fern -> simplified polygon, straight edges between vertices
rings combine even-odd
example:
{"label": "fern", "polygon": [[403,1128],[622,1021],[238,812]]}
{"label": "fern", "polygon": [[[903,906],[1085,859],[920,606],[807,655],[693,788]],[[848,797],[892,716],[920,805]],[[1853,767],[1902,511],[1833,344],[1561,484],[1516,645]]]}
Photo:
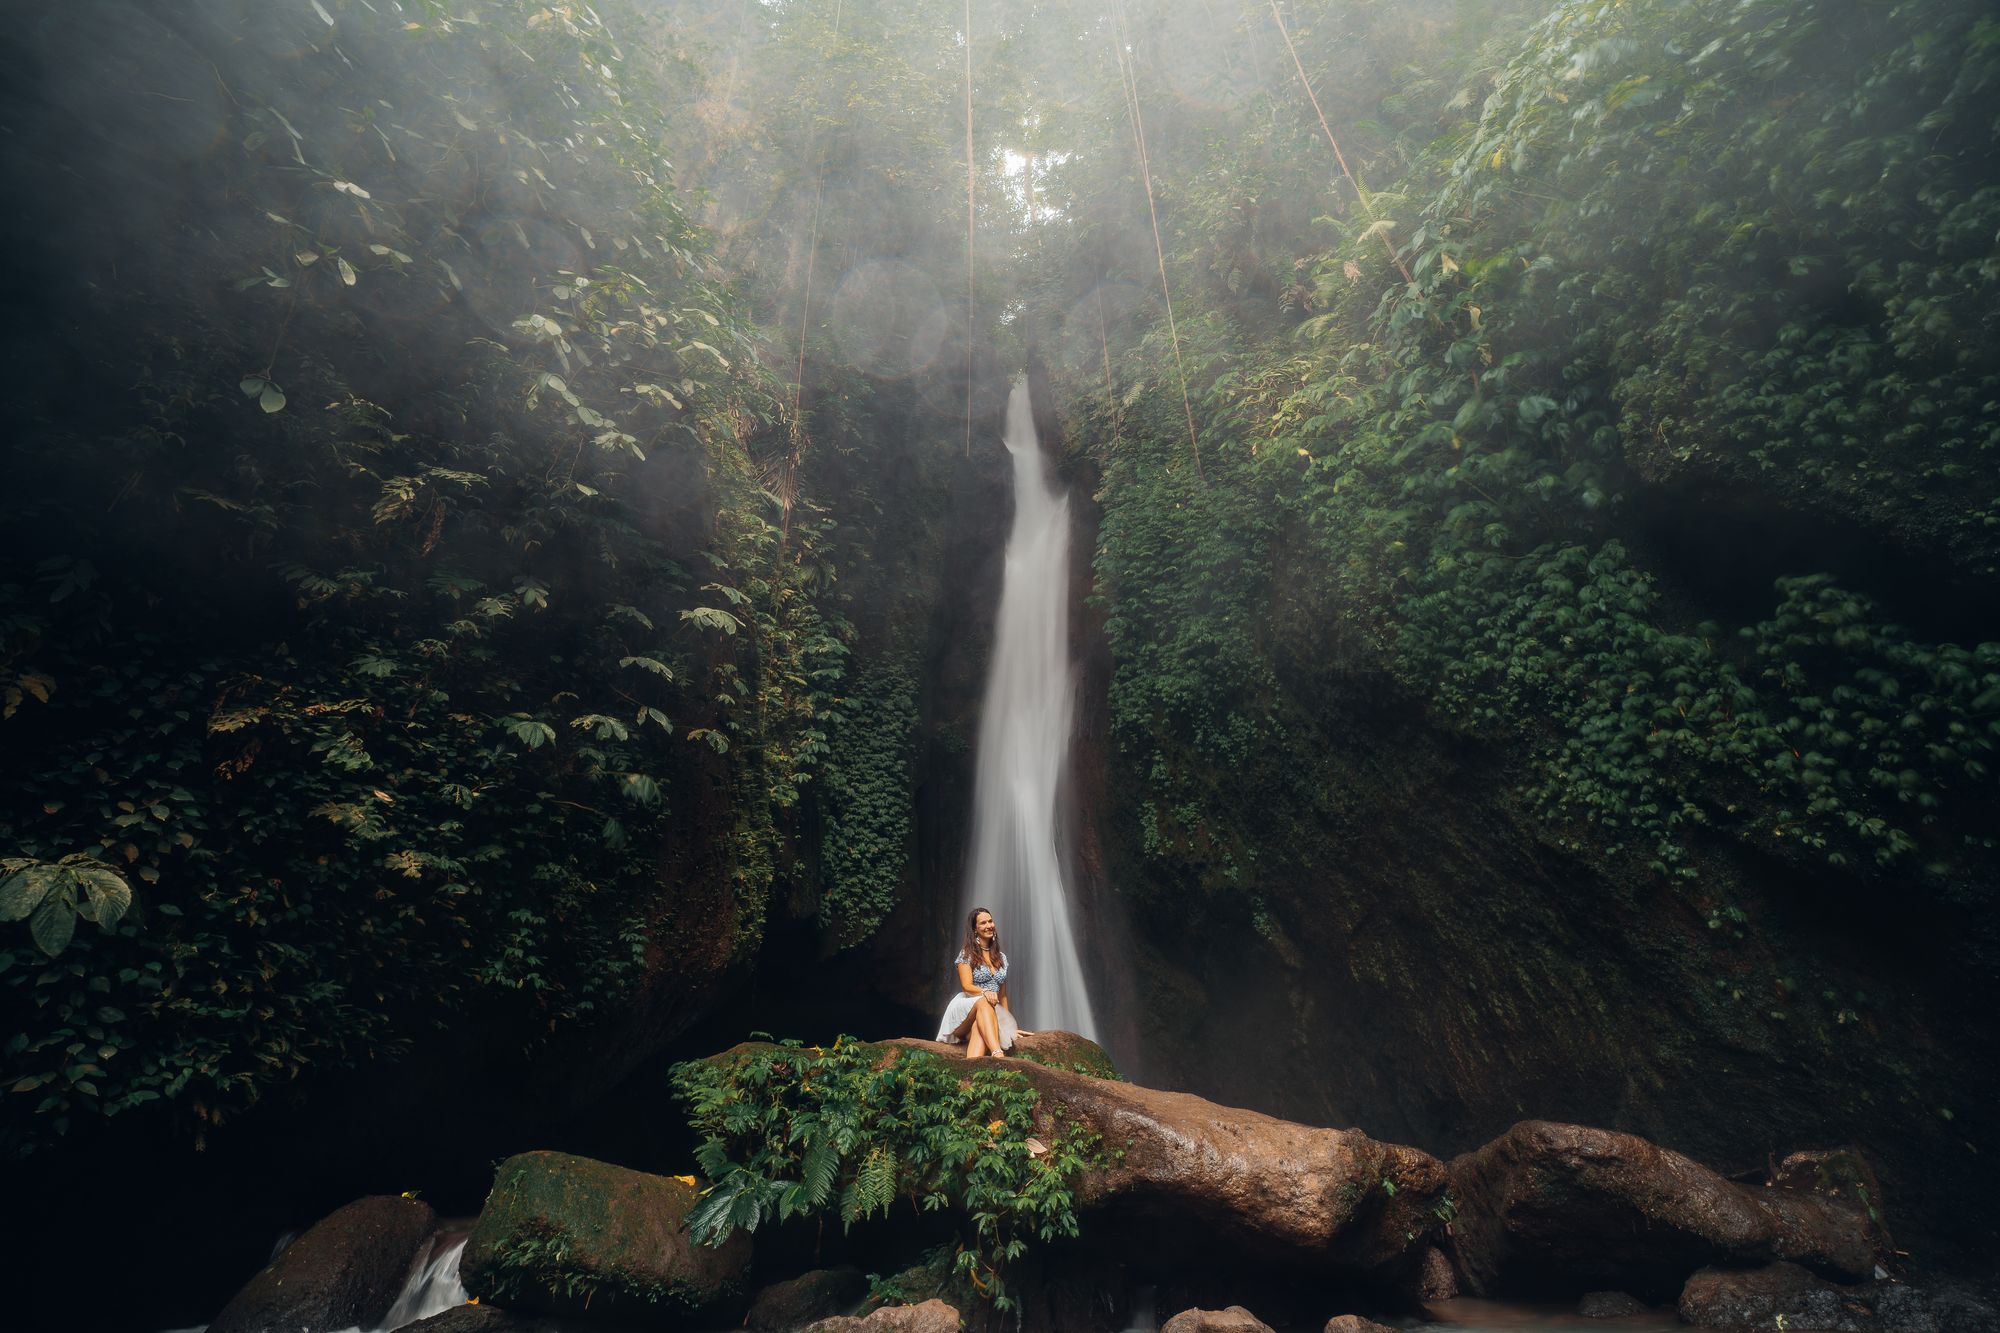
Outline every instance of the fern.
{"label": "fern", "polygon": [[885,1051],[843,1038],[828,1050],[792,1042],[744,1049],[726,1060],[691,1062],[674,1069],[675,1089],[702,1141],[695,1156],[715,1184],[688,1219],[689,1230],[701,1244],[719,1244],[735,1231],[826,1209],[838,1191],[838,1216],[849,1227],[888,1213],[900,1198],[925,1211],[956,1209],[968,1231],[961,1242],[984,1299],[1010,1309],[1002,1269],[1033,1244],[1078,1235],[1073,1186],[1079,1172],[1096,1160],[1097,1138],[1080,1128],[1036,1137],[1038,1095],[1020,1073],[982,1069],[966,1078],[963,1065],[922,1052]]}
{"label": "fern", "polygon": [[830,1196],[835,1185],[840,1164],[840,1154],[822,1142],[813,1146],[806,1154],[802,1174],[805,1204],[812,1210],[824,1205]]}
{"label": "fern", "polygon": [[841,1210],[843,1222],[850,1226],[855,1222],[871,1216],[878,1211],[886,1215],[895,1198],[896,1164],[894,1156],[878,1145],[870,1149],[859,1170],[843,1195]]}

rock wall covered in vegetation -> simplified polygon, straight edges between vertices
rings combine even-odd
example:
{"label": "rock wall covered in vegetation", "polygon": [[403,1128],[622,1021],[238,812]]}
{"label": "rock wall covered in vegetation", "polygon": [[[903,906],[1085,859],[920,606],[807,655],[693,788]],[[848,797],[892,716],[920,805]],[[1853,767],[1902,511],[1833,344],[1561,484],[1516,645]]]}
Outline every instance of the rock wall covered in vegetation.
{"label": "rock wall covered in vegetation", "polygon": [[1036,359],[1044,431],[1077,492],[1078,747],[1066,825],[1112,1018],[1105,1038],[1133,1074],[1300,1119],[1457,1151],[1532,1115],[1606,1124],[1744,1170],[1777,1148],[1858,1139],[1936,1254],[1978,1252],[1994,1087],[1996,706],[2000,30],[1976,3],[1219,3],[980,7],[963,35],[921,3],[629,5],[128,4],[89,0],[0,34],[0,152],[20,201],[0,222],[8,547],[0,577],[1,1139],[54,1198],[78,1161],[107,1161],[183,1195],[316,1149],[231,1237],[239,1253],[354,1192],[353,1171],[480,1170],[518,1127],[562,1122],[623,1086],[623,1142],[656,1140],[661,1051],[766,1025],[805,1038],[926,1021],[951,939],[1006,494],[995,419],[1007,372]]}
{"label": "rock wall covered in vegetation", "polygon": [[[1993,1039],[1981,1016],[1995,989],[1991,754],[1996,738],[1994,317],[1996,31],[1972,6],[1577,5],[1491,42],[1484,67],[1442,66],[1434,137],[1374,152],[1376,194],[1337,178],[1338,209],[1286,234],[1248,184],[1188,170],[1167,184],[1171,254],[1197,250],[1227,201],[1294,246],[1296,286],[1260,307],[1229,304],[1235,271],[1183,272],[1177,337],[1157,310],[1070,376],[1072,414],[1104,470],[1097,584],[1111,657],[1108,826],[1121,853],[1113,878],[1142,904],[1150,1071],[1219,1094],[1453,1149],[1536,1113],[1615,1124],[1747,1169],[1790,1136],[1868,1142],[1931,1234],[1963,1228],[1982,1183]],[[1361,116],[1338,66],[1320,65],[1336,137]],[[1276,134],[1230,146],[1239,164]]]}

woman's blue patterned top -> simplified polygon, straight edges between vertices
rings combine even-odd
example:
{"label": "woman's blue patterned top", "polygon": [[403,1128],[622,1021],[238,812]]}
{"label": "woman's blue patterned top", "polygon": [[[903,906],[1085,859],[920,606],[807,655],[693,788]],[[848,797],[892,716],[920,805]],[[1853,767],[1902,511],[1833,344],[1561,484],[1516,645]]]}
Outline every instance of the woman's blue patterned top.
{"label": "woman's blue patterned top", "polygon": [[[990,993],[997,993],[999,988],[1007,979],[1008,968],[1006,956],[1003,951],[1000,956],[1000,965],[996,971],[982,963],[972,966],[973,983],[981,989]],[[954,960],[955,966],[967,963],[967,955],[962,950]]]}

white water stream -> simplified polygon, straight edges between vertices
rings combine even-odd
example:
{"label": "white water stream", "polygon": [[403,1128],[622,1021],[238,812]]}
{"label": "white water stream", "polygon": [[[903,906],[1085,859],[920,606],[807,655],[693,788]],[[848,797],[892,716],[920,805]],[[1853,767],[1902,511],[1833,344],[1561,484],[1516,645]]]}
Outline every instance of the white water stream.
{"label": "white water stream", "polygon": [[1015,510],[1007,547],[992,666],[982,710],[976,774],[972,861],[960,918],[976,906],[993,911],[1009,961],[1008,1000],[1022,1027],[1063,1029],[1095,1038],[1095,1023],[1077,946],[1074,917],[1055,838],[1058,785],[1069,743],[1074,689],[1068,640],[1067,611],[1070,524],[1068,498],[1049,489],[1025,378],[1016,379],[1008,404],[1003,438],[1014,465]]}
{"label": "white water stream", "polygon": [[[378,1325],[365,1330],[357,1326],[338,1331],[342,1333],[388,1333],[466,1303],[468,1294],[460,1279],[459,1268],[466,1241],[463,1231],[454,1237],[441,1232],[430,1239],[406,1279],[397,1299]],[[203,1333],[206,1325],[166,1330],[163,1333]],[[289,1236],[274,1250],[273,1259],[289,1240]],[[266,1333],[283,1333],[283,1329],[271,1328]]]}

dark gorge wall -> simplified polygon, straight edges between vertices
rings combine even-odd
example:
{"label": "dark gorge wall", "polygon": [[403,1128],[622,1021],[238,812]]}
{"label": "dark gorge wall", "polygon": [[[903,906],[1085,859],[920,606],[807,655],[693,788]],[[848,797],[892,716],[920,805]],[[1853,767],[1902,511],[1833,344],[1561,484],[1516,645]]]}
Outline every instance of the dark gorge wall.
{"label": "dark gorge wall", "polygon": [[1739,906],[1751,928],[1712,927],[1700,899],[1667,890],[1639,863],[1556,846],[1560,833],[1518,805],[1519,753],[1442,734],[1393,684],[1336,666],[1314,674],[1293,718],[1298,802],[1233,810],[1263,853],[1235,897],[1200,902],[1162,887],[1163,869],[1138,847],[1140,775],[1100,731],[1081,736],[1079,764],[1108,766],[1103,805],[1088,815],[1106,849],[1106,875],[1135,905],[1137,947],[1111,965],[1136,979],[1138,1060],[1151,1081],[1306,1122],[1354,1127],[1443,1154],[1470,1150],[1521,1118],[1562,1119],[1634,1132],[1727,1171],[1754,1171],[1793,1148],[1856,1143],[1880,1166],[1895,1231],[1928,1262],[1966,1263],[1994,1242],[1980,1202],[1994,1182],[1986,1162],[2000,1045],[1987,1018],[1996,989],[1965,913],[1715,845],[1698,854],[1708,894]]}
{"label": "dark gorge wall", "polygon": [[[1558,4],[1437,86],[1431,141],[1381,149],[1370,183],[1403,173],[1375,204],[1336,183],[1339,212],[1297,230],[1285,299],[1257,306],[1234,277],[1190,262],[1174,281],[1179,331],[1157,306],[1103,348],[1090,283],[1152,284],[1150,271],[1077,248],[1075,289],[1093,353],[1064,383],[1065,416],[1101,471],[1095,588],[1111,679],[1079,765],[1108,775],[1095,794],[1107,879],[1130,908],[1143,1068],[1206,1095],[1456,1152],[1527,1116],[1626,1128],[1735,1172],[1791,1147],[1856,1142],[1881,1164],[1891,1224],[1921,1257],[1970,1267],[1990,1251],[1995,1038],[1986,1016],[2000,988],[1992,819],[2000,649],[1992,239],[1996,50],[1981,6]],[[1231,176],[1325,162],[1245,128],[1210,177],[1179,176],[1165,252],[1193,253],[1286,192]],[[1110,185],[1095,199],[1112,218],[1147,214]],[[1372,106],[1330,111],[1333,133],[1359,133]]]}

